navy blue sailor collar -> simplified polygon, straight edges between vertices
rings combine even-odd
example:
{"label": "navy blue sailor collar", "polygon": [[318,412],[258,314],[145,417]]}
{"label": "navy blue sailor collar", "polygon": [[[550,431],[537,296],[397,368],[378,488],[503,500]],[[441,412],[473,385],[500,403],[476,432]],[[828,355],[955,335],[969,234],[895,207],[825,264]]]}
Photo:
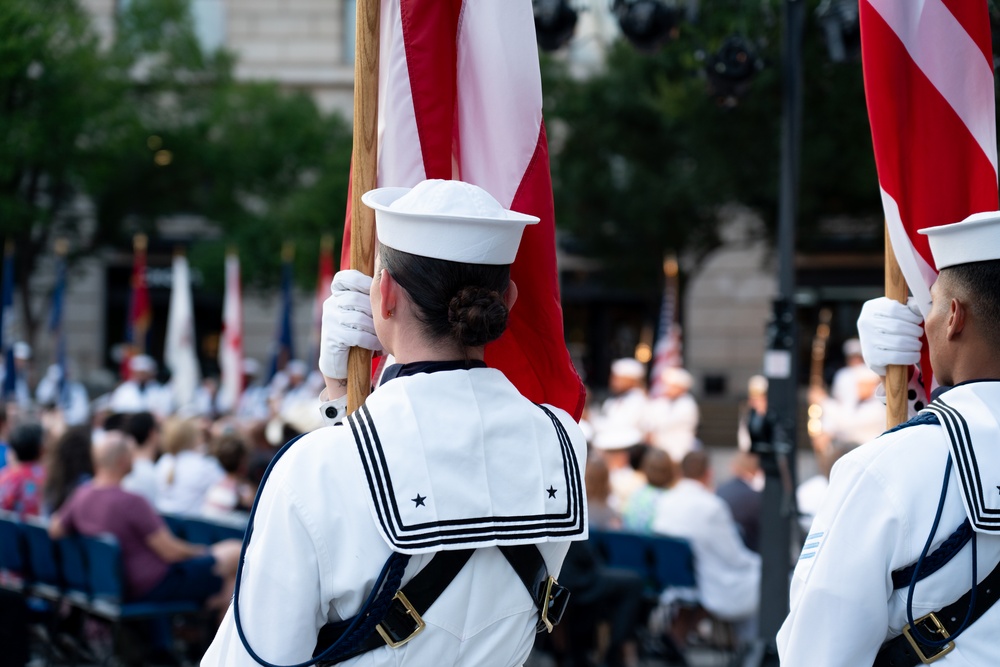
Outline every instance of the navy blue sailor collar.
{"label": "navy blue sailor collar", "polygon": [[458,370],[469,370],[475,368],[487,368],[487,364],[482,360],[471,360],[429,361],[412,362],[404,364],[393,364],[387,367],[382,375],[379,386],[395,378],[410,376],[422,373],[429,373]]}

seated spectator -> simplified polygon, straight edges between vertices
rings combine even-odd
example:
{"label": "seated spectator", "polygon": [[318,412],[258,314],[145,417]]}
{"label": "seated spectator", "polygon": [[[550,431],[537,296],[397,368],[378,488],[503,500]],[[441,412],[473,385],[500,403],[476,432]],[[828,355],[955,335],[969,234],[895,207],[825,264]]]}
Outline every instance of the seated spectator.
{"label": "seated spectator", "polygon": [[122,480],[122,488],[129,492],[141,495],[152,504],[156,505],[157,480],[155,470],[155,463],[159,455],[160,443],[160,428],[154,415],[149,412],[139,412],[127,416],[122,425],[122,429],[131,436],[135,445],[132,458],[132,471]]}
{"label": "seated spectator", "polygon": [[731,465],[732,478],[717,488],[716,494],[726,502],[739,529],[742,540],[749,550],[759,553],[759,534],[763,484],[764,480],[757,455],[748,452],[738,451],[732,460]]}
{"label": "seated spectator", "polygon": [[43,485],[46,473],[41,462],[43,431],[40,423],[28,422],[15,427],[11,432],[6,455],[6,467],[0,470],[0,509],[14,512],[22,516],[37,516],[41,514]]}
{"label": "seated spectator", "polygon": [[651,532],[655,509],[660,497],[672,487],[677,480],[676,467],[668,453],[660,449],[650,448],[643,457],[641,468],[648,483],[636,491],[627,502],[622,514],[623,527],[627,530],[644,533]]}
{"label": "seated spectator", "polygon": [[594,638],[596,625],[602,621],[610,624],[609,644],[604,664],[610,667],[639,665],[635,632],[641,620],[639,615],[644,585],[640,575],[630,570],[607,567],[602,561],[590,541],[579,541],[571,543],[559,577],[560,583],[572,591],[566,613],[565,646],[556,646],[557,665],[588,665],[586,654]]}
{"label": "seated spectator", "polygon": [[225,473],[214,458],[205,455],[201,450],[203,436],[196,420],[170,419],[163,424],[163,454],[155,464],[156,486],[156,507],[160,512],[178,514],[198,514],[202,509],[208,489],[224,477]]}
{"label": "seated spectator", "polygon": [[654,532],[683,538],[690,541],[694,556],[697,588],[701,605],[710,613],[724,620],[733,621],[754,618],[758,607],[761,570],[761,557],[745,547],[727,504],[711,491],[711,469],[705,452],[695,451],[686,455],[681,464],[682,478],[658,502],[652,527]]}
{"label": "seated spectator", "polygon": [[620,515],[609,504],[611,490],[609,470],[604,460],[600,457],[593,457],[587,460],[585,471],[585,479],[589,524],[595,528],[605,530],[616,530],[622,527]]}
{"label": "seated spectator", "polygon": [[131,444],[129,436],[119,431],[106,431],[96,438],[92,447],[94,474],[92,483],[79,488],[50,520],[49,531],[54,539],[74,533],[90,536],[110,534],[116,538],[121,549],[127,599],[134,601],[197,601],[211,608],[223,609],[228,603],[235,577],[240,548],[239,540],[228,540],[208,547],[189,543],[175,537],[150,504],[142,497],[121,489],[121,482],[131,467]]}
{"label": "seated spectator", "polygon": [[634,492],[646,484],[646,480],[642,473],[631,466],[631,452],[636,445],[642,445],[643,432],[629,426],[616,425],[604,428],[596,434],[593,444],[595,452],[605,463],[610,476],[611,493],[608,502],[609,506],[619,513]]}
{"label": "seated spectator", "polygon": [[245,442],[237,434],[226,434],[218,438],[213,444],[211,451],[225,472],[225,476],[208,490],[202,512],[210,516],[230,516],[236,512],[247,511],[251,508],[254,498],[254,490],[247,480],[249,452]]}
{"label": "seated spectator", "polygon": [[91,429],[89,425],[78,425],[68,429],[56,442],[48,453],[47,473],[44,489],[45,508],[47,515],[57,511],[77,487],[89,481],[93,475],[91,452]]}

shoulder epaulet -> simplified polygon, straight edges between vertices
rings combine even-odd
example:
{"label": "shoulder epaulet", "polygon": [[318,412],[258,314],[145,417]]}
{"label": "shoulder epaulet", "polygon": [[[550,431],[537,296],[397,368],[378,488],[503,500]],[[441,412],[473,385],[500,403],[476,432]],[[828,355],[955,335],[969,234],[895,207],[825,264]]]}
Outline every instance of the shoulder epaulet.
{"label": "shoulder epaulet", "polygon": [[882,435],[889,434],[909,427],[921,425],[938,425],[941,423],[935,413],[929,411],[925,411],[918,414],[907,421],[885,431]]}

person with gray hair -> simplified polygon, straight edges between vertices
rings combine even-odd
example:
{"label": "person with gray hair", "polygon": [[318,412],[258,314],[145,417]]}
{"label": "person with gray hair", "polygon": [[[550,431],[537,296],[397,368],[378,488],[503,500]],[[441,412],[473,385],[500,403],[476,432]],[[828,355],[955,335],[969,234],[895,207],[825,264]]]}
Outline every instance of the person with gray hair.
{"label": "person with gray hair", "polygon": [[121,489],[121,482],[132,468],[132,437],[120,430],[104,431],[94,439],[91,451],[94,471],[92,482],[77,489],[50,520],[49,533],[55,539],[74,533],[90,536],[109,534],[115,537],[120,546],[126,586],[126,599],[133,601],[194,601],[205,604],[207,608],[222,608],[228,601],[236,569],[240,543],[236,540],[223,541],[211,546],[196,545],[177,538],[145,498]]}

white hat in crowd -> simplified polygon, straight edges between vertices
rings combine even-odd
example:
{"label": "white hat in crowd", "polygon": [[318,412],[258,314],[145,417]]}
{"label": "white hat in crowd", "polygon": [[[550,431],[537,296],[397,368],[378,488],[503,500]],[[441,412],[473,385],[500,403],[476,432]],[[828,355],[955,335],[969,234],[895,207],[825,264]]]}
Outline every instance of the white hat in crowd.
{"label": "white hat in crowd", "polygon": [[155,373],[157,369],[157,364],[153,358],[144,354],[140,354],[132,357],[129,361],[129,369],[133,372],[142,372]]}
{"label": "white hat in crowd", "polygon": [[643,364],[634,358],[623,358],[614,361],[611,365],[611,373],[618,376],[635,379],[643,379],[645,372],[645,368]]}
{"label": "white hat in crowd", "polygon": [[663,371],[661,378],[664,384],[670,386],[674,386],[681,387],[685,389],[690,389],[693,384],[693,376],[687,371],[681,368],[673,367],[669,367]]}
{"label": "white hat in crowd", "polygon": [[751,395],[766,395],[769,387],[769,381],[765,376],[757,374],[750,377],[748,381],[748,393]]}
{"label": "white hat in crowd", "polygon": [[538,223],[540,218],[507,210],[486,191],[474,185],[459,181],[433,179],[424,181],[411,188],[386,187],[370,191],[362,195],[362,201],[376,212],[376,235],[380,243],[397,250],[420,256],[465,263],[491,265],[513,264],[525,225]]}
{"label": "white hat in crowd", "polygon": [[636,428],[628,425],[616,424],[609,424],[597,432],[592,443],[595,448],[602,450],[616,450],[627,449],[635,445],[643,444],[643,433]]}
{"label": "white hat in crowd", "polygon": [[256,360],[252,358],[244,358],[242,361],[242,373],[245,375],[256,376],[260,374],[260,363]]}
{"label": "white hat in crowd", "polygon": [[862,356],[862,350],[860,340],[856,338],[850,338],[843,343],[842,350],[845,357],[858,356]]}
{"label": "white hat in crowd", "polygon": [[950,266],[983,261],[1000,260],[1000,211],[992,211],[972,214],[961,222],[918,230],[927,236],[936,267],[939,271]]}
{"label": "white hat in crowd", "polygon": [[28,343],[21,341],[17,341],[12,345],[12,350],[14,358],[20,360],[30,360],[32,355],[32,351],[31,347]]}

